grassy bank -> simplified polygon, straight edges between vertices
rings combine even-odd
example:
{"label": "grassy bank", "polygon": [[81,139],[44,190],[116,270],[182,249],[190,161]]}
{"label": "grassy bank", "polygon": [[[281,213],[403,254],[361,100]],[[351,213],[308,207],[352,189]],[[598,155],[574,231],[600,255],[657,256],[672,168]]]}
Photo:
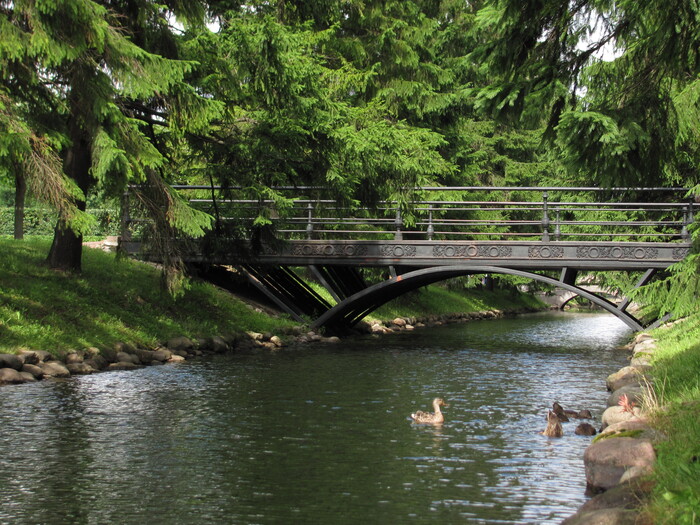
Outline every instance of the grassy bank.
{"label": "grassy bank", "polygon": [[177,335],[194,337],[226,334],[248,330],[279,333],[280,329],[296,323],[284,318],[273,318],[253,310],[229,294],[205,283],[192,283],[182,296],[175,299],[160,290],[160,272],[151,266],[128,260],[116,261],[114,255],[91,249],[84,249],[82,275],[72,275],[50,270],[43,263],[50,245],[49,240],[29,238],[23,241],[0,239],[0,352],[11,352],[23,348],[42,349],[54,353],[91,346],[100,347],[123,341],[150,346]]}
{"label": "grassy bank", "polygon": [[656,330],[654,334],[658,342],[653,358],[655,385],[659,403],[662,408],[655,417],[654,425],[666,434],[668,439],[659,444],[657,449],[658,459],[654,474],[656,484],[650,510],[654,518],[654,523],[680,525],[700,524],[700,314],[669,327]]}
{"label": "grassy bank", "polygon": [[486,291],[481,289],[470,289],[466,292],[459,292],[446,289],[437,285],[431,285],[402,296],[384,305],[371,314],[369,318],[385,320],[401,317],[419,317],[427,315],[445,315],[464,312],[475,312],[489,310],[499,310],[509,312],[530,309],[542,309],[547,307],[533,296],[509,290]]}
{"label": "grassy bank", "polygon": [[[176,299],[161,291],[159,271],[151,266],[129,260],[115,260],[115,255],[92,249],[84,249],[82,274],[74,275],[52,271],[43,264],[50,245],[50,239],[29,237],[22,242],[0,237],[0,352],[11,352],[24,348],[41,349],[56,353],[88,346],[108,346],[117,341],[125,341],[150,347],[176,335],[200,337],[244,331],[275,332],[297,323],[285,317],[274,318],[253,310],[230,294],[204,282],[192,282],[184,294]],[[534,297],[513,292],[502,291],[488,292],[483,290],[455,291],[433,285],[402,296],[373,313],[372,318],[386,320],[402,317],[416,317],[498,309],[508,311],[543,307]],[[329,299],[328,292],[318,289]]]}

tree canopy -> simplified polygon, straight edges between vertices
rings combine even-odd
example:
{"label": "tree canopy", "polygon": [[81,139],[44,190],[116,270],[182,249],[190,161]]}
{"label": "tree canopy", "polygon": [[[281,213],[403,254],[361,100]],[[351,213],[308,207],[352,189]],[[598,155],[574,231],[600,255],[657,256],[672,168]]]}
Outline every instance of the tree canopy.
{"label": "tree canopy", "polygon": [[[391,199],[405,205],[420,185],[554,184],[579,183],[595,185],[698,185],[700,93],[696,2],[677,0],[667,3],[596,0],[555,1],[359,0],[255,0],[248,2],[225,0],[0,0],[0,176],[19,185],[26,180],[33,195],[55,206],[59,219],[48,263],[57,268],[80,269],[81,237],[91,219],[83,212],[87,194],[118,196],[128,184],[139,183],[138,197],[166,240],[178,232],[198,237],[217,224],[216,218],[190,208],[169,185],[176,183],[204,183],[240,188],[251,199],[274,199],[282,212],[287,204],[274,185],[322,185],[350,206]],[[262,208],[255,226],[268,222]],[[600,54],[611,47],[615,54],[603,60]]]}

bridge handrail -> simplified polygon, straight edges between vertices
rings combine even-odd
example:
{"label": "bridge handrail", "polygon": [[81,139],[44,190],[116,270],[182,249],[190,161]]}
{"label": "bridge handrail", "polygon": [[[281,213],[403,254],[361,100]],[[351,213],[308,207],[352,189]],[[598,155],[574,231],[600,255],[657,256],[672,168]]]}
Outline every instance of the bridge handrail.
{"label": "bridge handrail", "polygon": [[[540,238],[544,241],[617,238],[626,237],[632,240],[662,238],[688,241],[688,227],[694,220],[694,202],[690,199],[682,200],[689,193],[687,188],[655,188],[535,187],[496,186],[422,187],[417,190],[424,192],[477,192],[482,193],[541,192],[542,200],[412,200],[402,207],[392,201],[379,201],[376,207],[351,207],[332,198],[289,198],[281,211],[273,199],[231,198],[231,192],[246,191],[244,187],[198,186],[173,185],[181,193],[208,191],[215,198],[203,198],[200,194],[188,199],[191,204],[211,213],[215,211],[220,225],[235,222],[250,225],[264,212],[268,221],[275,224],[277,235],[287,239],[364,238],[391,237],[395,239],[435,240],[473,236],[494,240],[515,237]],[[611,201],[553,201],[551,194],[557,192],[565,194],[599,192],[619,194]],[[131,238],[131,228],[148,220],[132,216],[127,192],[124,201],[122,224],[124,238]],[[625,194],[656,193],[663,197],[664,202],[623,201]],[[329,190],[318,186],[278,186],[271,189],[280,192],[304,192]],[[214,192],[222,192],[221,199]]]}

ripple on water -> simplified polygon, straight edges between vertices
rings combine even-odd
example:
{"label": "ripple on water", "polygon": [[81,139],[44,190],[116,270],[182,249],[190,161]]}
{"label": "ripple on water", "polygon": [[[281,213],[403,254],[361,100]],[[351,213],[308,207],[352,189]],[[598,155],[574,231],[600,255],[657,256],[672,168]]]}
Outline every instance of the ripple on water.
{"label": "ripple on water", "polygon": [[[584,502],[585,482],[581,457],[590,439],[572,434],[577,422],[564,423],[565,436],[559,440],[542,437],[547,409],[555,399],[568,408],[587,408],[599,415],[605,405],[604,377],[624,363],[624,356],[613,350],[630,331],[611,316],[546,315],[455,325],[379,339],[367,338],[330,346],[309,346],[273,354],[224,356],[173,367],[153,367],[126,373],[117,372],[0,389],[0,499],[0,523],[140,523],[156,515],[163,523],[311,523],[394,522],[557,523]],[[426,410],[435,395],[447,398],[446,423],[438,427],[411,424],[407,416],[417,409]]]}

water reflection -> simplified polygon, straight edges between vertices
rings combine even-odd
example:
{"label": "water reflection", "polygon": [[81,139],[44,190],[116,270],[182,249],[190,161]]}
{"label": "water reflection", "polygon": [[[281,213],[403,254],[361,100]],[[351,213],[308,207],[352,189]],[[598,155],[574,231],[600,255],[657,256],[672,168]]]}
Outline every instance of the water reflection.
{"label": "water reflection", "polygon": [[[155,367],[127,373],[107,373],[76,379],[0,389],[0,499],[0,523],[174,523],[382,523],[386,522],[557,523],[585,500],[582,454],[590,439],[572,434],[575,423],[565,424],[565,437],[557,440],[541,436],[546,408],[555,400],[568,408],[588,408],[599,415],[605,403],[604,378],[624,363],[624,355],[612,349],[630,333],[615,317],[604,315],[544,316],[455,325],[379,339],[368,338],[335,346],[310,346],[281,353],[222,357],[174,367]],[[442,426],[413,425],[407,415],[428,405],[438,395],[450,403]]]}

